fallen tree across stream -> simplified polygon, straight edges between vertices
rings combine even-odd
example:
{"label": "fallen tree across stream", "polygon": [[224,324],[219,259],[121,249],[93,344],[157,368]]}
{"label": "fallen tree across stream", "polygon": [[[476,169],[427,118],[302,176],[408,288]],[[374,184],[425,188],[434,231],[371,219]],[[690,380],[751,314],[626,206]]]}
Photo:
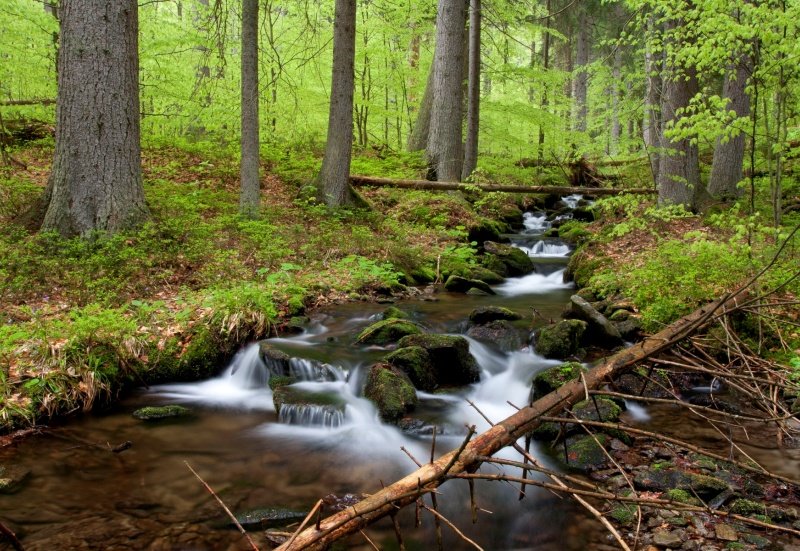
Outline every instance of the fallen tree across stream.
{"label": "fallen tree across stream", "polygon": [[629,188],[581,187],[533,185],[529,186],[519,185],[489,184],[471,184],[455,182],[441,182],[422,180],[398,179],[384,178],[356,175],[350,175],[350,181],[353,186],[391,187],[420,190],[449,191],[469,191],[477,189],[484,192],[529,193],[529,194],[548,193],[564,195],[581,194],[599,196],[629,194],[655,194],[658,190],[650,188]]}
{"label": "fallen tree across stream", "polygon": [[736,305],[743,288],[713,302],[678,320],[660,332],[635,345],[616,353],[586,373],[581,379],[570,382],[494,425],[487,431],[473,438],[471,429],[461,447],[446,454],[352,506],[325,519],[317,519],[315,524],[294,534],[279,550],[322,549],[338,539],[357,532],[381,518],[393,515],[401,508],[414,503],[423,495],[434,492],[437,487],[449,479],[467,473],[474,473],[486,459],[501,449],[514,444],[544,422],[543,417],[572,405],[587,397],[590,390],[598,388],[613,376],[618,375],[642,361],[675,345]]}

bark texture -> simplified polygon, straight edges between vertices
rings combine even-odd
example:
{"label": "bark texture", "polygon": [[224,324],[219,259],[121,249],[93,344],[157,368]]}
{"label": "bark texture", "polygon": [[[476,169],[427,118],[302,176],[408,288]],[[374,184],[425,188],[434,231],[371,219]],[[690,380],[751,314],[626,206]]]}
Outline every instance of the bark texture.
{"label": "bark texture", "polygon": [[138,80],[138,6],[135,0],[104,1],[100,0],[64,0],[60,7],[61,24],[56,119],[56,144],[52,170],[42,205],[47,205],[40,228],[56,231],[66,236],[87,236],[97,230],[113,232],[137,225],[148,217],[141,180],[139,87]]}
{"label": "bark texture", "polygon": [[588,68],[590,55],[591,21],[586,7],[582,6],[578,11],[577,32],[575,52],[575,75],[572,83],[573,87],[572,95],[575,103],[574,131],[583,132],[587,131],[587,118],[588,110],[587,105],[588,85],[589,81]]}
{"label": "bark texture", "polygon": [[462,122],[461,117],[463,92],[462,79],[464,48],[465,4],[464,0],[439,0],[437,16],[436,43],[434,59],[434,77],[433,100],[427,150],[428,163],[435,173],[437,180],[456,181],[460,179],[463,156],[462,151]]}
{"label": "bark texture", "polygon": [[353,115],[356,9],[356,0],[336,0],[335,8],[333,63],[329,119],[326,148],[318,184],[320,192],[326,204],[330,206],[341,206],[355,204],[355,199],[349,185],[349,175],[353,134]]}
{"label": "bark texture", "polygon": [[462,180],[466,180],[475,169],[477,164],[479,133],[480,89],[481,41],[481,0],[471,0],[470,5],[469,48],[468,77],[468,93],[466,138],[464,160],[462,171]]}
{"label": "bark texture", "polygon": [[407,148],[409,152],[426,150],[430,127],[431,113],[433,102],[434,67],[432,65],[429,71],[427,79],[426,86],[417,114],[416,122],[409,137]]}
{"label": "bark texture", "polygon": [[258,216],[260,200],[259,155],[258,40],[258,0],[244,0],[242,6],[241,63],[241,140],[240,185],[240,201],[239,210],[242,215],[253,218]]}
{"label": "bark texture", "polygon": [[[745,150],[745,135],[741,133],[725,142],[717,138],[708,185],[708,191],[711,196],[718,199],[725,199],[736,198],[742,195],[742,190],[737,185],[743,178],[743,165]],[[730,66],[725,76],[723,87],[723,97],[728,99],[727,109],[735,112],[738,118],[747,117],[750,113],[750,98],[746,91],[747,80],[750,74],[749,56],[743,55],[737,64]]]}
{"label": "bark texture", "polygon": [[[661,132],[660,98],[662,83],[661,79],[662,59],[656,56],[649,45],[651,40],[647,40],[644,63],[645,63],[646,85],[644,104],[644,114],[642,126],[643,139],[646,152],[648,156],[654,183],[658,181],[658,174],[660,158]],[[647,30],[648,34],[652,34],[655,24],[652,16],[648,19]]]}

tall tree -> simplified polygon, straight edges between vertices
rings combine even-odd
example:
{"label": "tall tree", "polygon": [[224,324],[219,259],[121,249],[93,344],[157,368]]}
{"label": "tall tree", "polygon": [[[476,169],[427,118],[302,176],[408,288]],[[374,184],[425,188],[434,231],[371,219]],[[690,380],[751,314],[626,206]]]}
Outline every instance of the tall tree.
{"label": "tall tree", "polygon": [[575,75],[572,82],[572,96],[575,102],[574,131],[583,132],[587,131],[588,104],[588,94],[589,76],[588,69],[590,57],[591,39],[591,18],[583,1],[578,8],[577,33],[575,51]]}
{"label": "tall tree", "polygon": [[433,101],[428,144],[426,152],[429,166],[436,175],[436,179],[442,181],[457,181],[461,178],[462,157],[462,100],[463,96],[462,79],[464,52],[465,0],[439,0],[438,4],[435,53],[434,54],[434,76]]}
{"label": "tall tree", "polygon": [[477,164],[479,129],[480,96],[481,36],[481,0],[470,0],[470,10],[468,80],[468,93],[466,139],[464,157],[464,163],[462,169],[462,179],[466,179],[475,169]]}
{"label": "tall tree", "polygon": [[136,0],[64,0],[60,7],[60,41],[56,119],[56,143],[52,170],[39,212],[45,211],[40,228],[56,231],[66,236],[87,236],[97,230],[113,232],[131,227],[145,220],[149,214],[145,203],[141,175],[139,88],[138,75],[138,6]]}
{"label": "tall tree", "polygon": [[431,115],[433,104],[434,74],[434,65],[432,64],[429,71],[423,96],[419,106],[416,121],[408,140],[407,151],[420,151],[425,149],[427,145],[430,128]]}
{"label": "tall tree", "polygon": [[647,25],[644,66],[646,82],[644,104],[644,112],[642,128],[644,146],[650,162],[652,176],[654,182],[658,182],[658,177],[662,126],[660,109],[662,80],[663,57],[659,56],[654,52],[651,44],[655,31],[654,18],[651,14],[647,21]]}
{"label": "tall tree", "polygon": [[[737,187],[739,183],[743,178],[743,165],[745,150],[745,134],[741,132],[735,135],[717,138],[708,185],[708,191],[711,196],[720,199],[739,197],[743,191]],[[750,99],[746,89],[752,66],[749,55],[742,55],[732,63],[725,75],[723,86],[723,97],[728,100],[728,110],[733,112],[737,119],[748,117],[750,113]]]}
{"label": "tall tree", "polygon": [[240,201],[239,210],[242,215],[253,218],[258,216],[260,201],[259,157],[259,129],[258,106],[259,102],[258,87],[258,24],[259,0],[243,0],[242,8],[241,57],[241,152],[240,175]]}
{"label": "tall tree", "polygon": [[325,203],[330,206],[343,206],[357,203],[357,198],[349,184],[349,176],[353,135],[353,112],[356,18],[356,0],[336,0],[335,9],[332,80],[326,149],[320,174],[318,180],[318,188]]}

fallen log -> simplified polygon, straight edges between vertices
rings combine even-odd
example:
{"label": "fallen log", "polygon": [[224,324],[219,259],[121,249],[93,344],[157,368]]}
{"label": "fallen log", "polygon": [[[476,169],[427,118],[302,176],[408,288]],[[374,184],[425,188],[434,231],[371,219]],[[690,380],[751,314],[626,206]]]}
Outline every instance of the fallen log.
{"label": "fallen log", "polygon": [[530,193],[549,193],[565,195],[576,194],[584,194],[597,196],[606,195],[633,194],[655,194],[658,190],[643,188],[607,188],[531,185],[533,186],[493,184],[468,184],[456,182],[439,182],[423,180],[395,179],[374,177],[358,175],[350,175],[350,181],[353,186],[391,187],[421,190],[448,191],[466,191],[478,189],[485,192]]}
{"label": "fallen log", "polygon": [[56,103],[56,99],[43,98],[45,99],[35,99],[13,100],[4,100],[0,101],[0,106],[17,106],[40,105],[52,105]]}
{"label": "fallen log", "polygon": [[680,319],[658,333],[633,346],[614,354],[585,374],[584,380],[574,380],[496,424],[483,433],[463,444],[459,449],[450,452],[352,506],[323,520],[293,536],[292,540],[279,547],[279,551],[296,551],[302,549],[322,549],[338,539],[358,531],[381,518],[394,513],[400,508],[412,504],[422,495],[429,493],[453,475],[474,472],[485,458],[514,443],[540,425],[543,416],[572,405],[585,398],[587,391],[598,387],[612,376],[623,372],[637,363],[670,347],[702,327],[720,310],[736,304],[736,295],[729,294]]}

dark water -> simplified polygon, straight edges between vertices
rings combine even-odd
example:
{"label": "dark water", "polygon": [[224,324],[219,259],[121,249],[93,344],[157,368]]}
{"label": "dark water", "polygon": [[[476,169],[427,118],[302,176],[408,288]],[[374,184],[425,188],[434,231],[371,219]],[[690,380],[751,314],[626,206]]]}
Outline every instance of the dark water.
{"label": "dark water", "polygon": [[[349,303],[316,313],[308,333],[295,338],[271,340],[275,346],[311,364],[322,361],[332,366],[333,380],[301,383],[306,390],[334,394],[347,404],[343,423],[335,428],[279,424],[255,347],[245,348],[230,366],[220,366],[220,376],[208,381],[139,390],[108,413],[83,416],[0,452],[0,464],[31,471],[27,481],[17,493],[0,497],[0,519],[16,532],[27,550],[78,549],[249,549],[245,541],[229,524],[220,507],[187,468],[188,462],[235,512],[264,507],[286,507],[307,510],[325,494],[371,493],[416,468],[401,446],[422,462],[430,458],[431,436],[407,434],[379,422],[373,406],[359,395],[365,369],[387,351],[353,345],[354,336],[386,307],[374,304]],[[532,549],[537,551],[598,549],[609,542],[600,525],[567,499],[530,488],[525,500],[517,501],[518,488],[502,483],[478,482],[476,496],[481,511],[477,525],[471,523],[467,484],[454,480],[441,487],[439,510],[485,549]],[[508,354],[471,339],[470,347],[483,371],[482,382],[453,396],[423,396],[419,417],[442,426],[446,433],[437,437],[436,455],[459,446],[467,424],[476,424],[480,433],[489,426],[463,399],[468,396],[492,420],[499,421],[515,411],[506,401],[522,406],[527,399],[530,380],[537,371],[558,363],[540,358],[527,348]],[[435,332],[462,333],[470,311],[481,305],[503,305],[527,316],[517,324],[525,334],[533,326],[558,317],[572,290],[560,280],[566,251],[557,243],[536,246],[538,226],[516,240],[535,254],[560,256],[541,258],[538,273],[498,287],[499,296],[478,298],[439,292],[435,301],[412,300],[397,305]],[[141,405],[181,403],[193,409],[195,416],[179,422],[143,423],[130,416]],[[413,508],[399,516],[407,549],[431,549],[435,545],[431,518],[423,515],[423,525],[415,530]],[[390,522],[384,520],[365,532],[382,549],[398,548]],[[444,526],[445,544],[449,550],[471,548]],[[372,549],[361,535],[346,540],[349,549]],[[776,463],[794,459],[767,449],[757,457],[774,456]],[[127,440],[133,447],[117,455],[109,449]],[[262,549],[268,548],[259,530],[249,532]],[[532,450],[545,464],[559,468],[536,447]],[[483,466],[483,472],[497,471],[493,466]],[[656,423],[662,413],[652,411]]]}

